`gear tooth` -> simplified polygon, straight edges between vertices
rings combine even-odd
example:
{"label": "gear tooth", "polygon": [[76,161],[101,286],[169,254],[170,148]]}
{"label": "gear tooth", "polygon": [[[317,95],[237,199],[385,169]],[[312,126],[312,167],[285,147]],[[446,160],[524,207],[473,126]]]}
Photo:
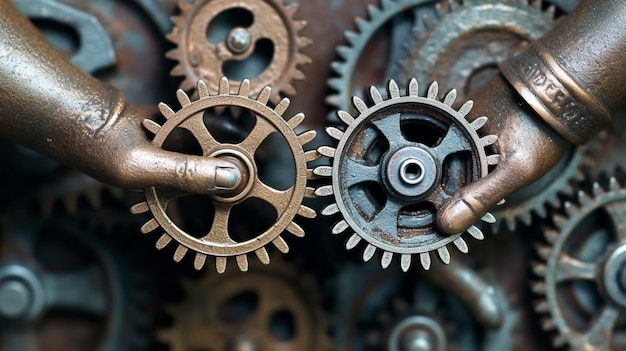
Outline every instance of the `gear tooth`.
{"label": "gear tooth", "polygon": [[428,89],[427,96],[427,98],[435,100],[438,98],[438,92],[439,89],[437,81],[433,81],[430,85]]}
{"label": "gear tooth", "polygon": [[297,214],[301,216],[310,219],[314,219],[316,216],[316,211],[304,205],[300,205],[299,209],[297,213]]}
{"label": "gear tooth", "polygon": [[549,311],[549,307],[547,301],[541,300],[536,303],[534,307],[535,307],[535,310],[540,313],[548,313]]}
{"label": "gear tooth", "polygon": [[506,223],[508,230],[512,232],[515,231],[515,230],[517,226],[517,221],[514,219],[506,219]]}
{"label": "gear tooth", "polygon": [[337,110],[337,115],[341,121],[343,121],[346,125],[350,125],[354,122],[355,118],[349,113],[345,111],[341,110]]}
{"label": "gear tooth", "polygon": [[490,155],[487,157],[487,161],[488,165],[493,166],[498,164],[500,159],[500,155],[498,154],[494,155]]}
{"label": "gear tooth", "polygon": [[327,207],[322,210],[322,214],[326,216],[330,216],[338,213],[339,211],[339,209],[336,203],[334,203],[327,206]]}
{"label": "gear tooth", "polygon": [[323,156],[331,158],[334,158],[335,156],[336,149],[332,147],[328,146],[322,146],[317,149],[318,153],[319,153]]}
{"label": "gear tooth", "polygon": [[548,317],[542,319],[541,324],[542,328],[547,331],[551,331],[555,329],[555,327],[554,323],[552,319]]}
{"label": "gear tooth", "polygon": [[161,235],[161,236],[157,241],[155,245],[155,247],[159,250],[163,249],[164,248],[172,241],[172,237],[169,235],[165,233]]}
{"label": "gear tooth", "polygon": [[270,263],[270,259],[269,255],[267,251],[263,246],[255,251],[255,253],[260,262],[264,264],[264,265],[268,265]]}
{"label": "gear tooth", "polygon": [[311,38],[303,37],[298,37],[297,40],[297,44],[300,49],[305,48],[313,44],[313,40],[309,39]]}
{"label": "gear tooth", "polygon": [[[291,84],[287,84],[282,90],[286,95],[293,96],[297,94],[297,91],[295,87]],[[296,79],[295,77],[294,79]]]}
{"label": "gear tooth", "polygon": [[385,12],[389,11],[393,8],[393,4],[392,0],[381,0],[381,7]]}
{"label": "gear tooth", "polygon": [[205,98],[209,96],[209,90],[207,85],[205,81],[203,80],[198,80],[197,84],[196,85],[196,90],[198,94],[199,98]]}
{"label": "gear tooth", "polygon": [[221,77],[219,81],[218,88],[218,94],[221,95],[230,95],[230,83],[227,77]]}
{"label": "gear tooth", "polygon": [[326,130],[327,134],[333,138],[337,140],[341,140],[344,134],[342,131],[334,127],[327,127]]}
{"label": "gear tooth", "polygon": [[314,140],[317,134],[318,133],[314,130],[309,130],[305,132],[298,135],[298,139],[301,145],[305,145]]}
{"label": "gear tooth", "polygon": [[339,95],[333,94],[334,95],[327,96],[325,100],[325,101],[328,105],[337,107],[339,104],[340,99]]}
{"label": "gear tooth", "polygon": [[300,70],[296,69],[295,71],[294,69],[294,79],[297,80],[305,80],[306,78],[305,74]]}
{"label": "gear tooth", "polygon": [[196,253],[194,261],[194,268],[199,271],[200,270],[204,267],[206,261],[207,255],[200,253]]}
{"label": "gear tooth", "polygon": [[257,98],[257,101],[265,105],[267,105],[267,104],[270,99],[272,91],[271,87],[267,86],[262,89]]}
{"label": "gear tooth", "polygon": [[384,251],[381,260],[381,266],[383,269],[387,269],[390,265],[392,261],[393,257],[393,253],[388,251]]}
{"label": "gear tooth", "polygon": [[494,144],[497,140],[498,139],[497,135],[489,135],[482,137],[480,140],[480,142],[483,147],[484,148]]}
{"label": "gear tooth", "polygon": [[[185,76],[186,74],[184,67],[182,65],[178,64],[179,65],[174,66],[170,72],[170,75],[173,76]],[[182,82],[185,83],[185,82],[186,81]]]}
{"label": "gear tooth", "polygon": [[468,253],[469,249],[466,242],[465,242],[463,238],[459,236],[456,240],[453,241],[454,245],[457,247],[460,252],[464,253]]}
{"label": "gear tooth", "polygon": [[609,182],[609,190],[612,192],[616,192],[620,190],[620,185],[616,178],[614,177],[610,177]]}
{"label": "gear tooth", "polygon": [[152,120],[148,119],[144,119],[142,122],[143,126],[150,132],[154,135],[156,135],[160,129],[161,127],[159,124]]}
{"label": "gear tooth", "polygon": [[549,257],[551,251],[551,247],[549,246],[538,243],[537,245],[536,243],[536,250],[539,255],[543,260],[547,261]]}
{"label": "gear tooth", "polygon": [[526,212],[519,215],[519,219],[524,225],[529,226],[532,224],[532,216],[530,212]]}
{"label": "gear tooth", "polygon": [[449,106],[452,106],[454,103],[457,97],[457,90],[455,89],[451,89],[446,95],[443,102],[445,104]]}
{"label": "gear tooth", "polygon": [[379,17],[382,15],[382,11],[377,7],[371,4],[367,6],[367,11],[370,18],[370,19],[374,19]]}
{"label": "gear tooth", "polygon": [[546,284],[542,282],[536,282],[532,284],[532,290],[535,294],[540,295],[545,295],[547,290],[546,289]]}
{"label": "gear tooth", "polygon": [[352,46],[356,46],[356,45],[360,40],[360,35],[352,31],[346,31],[345,33],[344,31],[344,36],[346,39]]}
{"label": "gear tooth", "polygon": [[482,240],[484,239],[484,235],[482,231],[477,227],[475,226],[471,226],[467,231],[471,236],[478,240]]}
{"label": "gear tooth", "polygon": [[245,254],[241,255],[236,256],[236,261],[239,268],[242,272],[247,272],[249,267],[247,255]]}
{"label": "gear tooth", "polygon": [[475,120],[471,122],[471,125],[474,130],[478,130],[480,129],[487,123],[488,119],[486,116],[482,116],[475,119]]}
{"label": "gear tooth", "polygon": [[382,103],[384,99],[383,98],[379,90],[374,86],[370,86],[369,93],[370,91],[370,96],[373,102],[376,104]]}
{"label": "gear tooth", "polygon": [[305,231],[299,225],[294,222],[292,222],[286,227],[287,231],[297,237],[304,237],[305,235]]}
{"label": "gear tooth", "polygon": [[412,255],[408,254],[403,254],[401,257],[401,268],[403,272],[407,272],[410,268],[412,259]]}
{"label": "gear tooth", "polygon": [[577,193],[579,202],[583,205],[585,205],[591,202],[592,200],[590,196],[585,192],[581,190]]}
{"label": "gear tooth", "polygon": [[183,107],[187,106],[191,104],[191,101],[188,95],[182,89],[178,89],[176,93],[177,97],[178,100],[182,107]]}
{"label": "gear tooth", "polygon": [[394,79],[390,79],[392,80],[389,80],[387,88],[388,89],[389,97],[392,98],[399,98],[400,96],[400,91],[399,87],[397,83]]}
{"label": "gear tooth", "polygon": [[438,255],[443,263],[448,264],[450,263],[450,258],[451,260],[450,254],[446,246],[443,246],[437,249],[437,251]]}
{"label": "gear tooth", "polygon": [[364,262],[368,262],[374,255],[376,251],[376,247],[370,244],[369,243],[364,251],[363,256],[363,258]]}
{"label": "gear tooth", "polygon": [[292,130],[297,128],[305,119],[305,115],[302,113],[298,113],[288,120],[287,122]]}
{"label": "gear tooth", "polygon": [[496,218],[490,213],[488,212],[480,219],[483,221],[491,224],[496,222]]}
{"label": "gear tooth", "polygon": [[289,246],[281,236],[278,236],[277,238],[272,241],[272,242],[277,249],[283,253],[285,253],[285,254],[289,252]]}
{"label": "gear tooth", "polygon": [[460,107],[458,111],[461,116],[466,117],[469,113],[473,107],[473,102],[472,100],[468,100]]}
{"label": "gear tooth", "polygon": [[308,26],[308,22],[304,20],[295,20],[297,21],[293,21],[293,24],[295,29],[298,33]]}
{"label": "gear tooth", "polygon": [[216,258],[216,271],[221,274],[222,274],[226,271],[227,265],[227,259],[228,258],[219,256],[217,257]]}
{"label": "gear tooth", "polygon": [[178,49],[173,49],[166,52],[165,57],[171,60],[180,61],[181,61],[182,56],[180,50]]}
{"label": "gear tooth", "polygon": [[314,169],[313,173],[316,175],[324,177],[331,177],[332,175],[332,167],[328,166],[319,166]]}
{"label": "gear tooth", "polygon": [[148,212],[150,209],[147,202],[144,201],[136,204],[131,207],[130,212],[133,214],[139,214]]}
{"label": "gear tooth", "polygon": [[337,235],[342,233],[349,228],[349,227],[348,223],[344,220],[340,220],[339,222],[335,224],[335,225],[332,229],[332,234]]}
{"label": "gear tooth", "polygon": [[597,197],[603,194],[604,192],[604,191],[600,185],[599,183],[595,182],[592,185],[592,193],[594,197]]}
{"label": "gear tooth", "polygon": [[371,31],[372,29],[371,23],[364,19],[360,17],[356,17],[355,20],[356,25],[360,33],[367,33]]}
{"label": "gear tooth", "polygon": [[552,229],[547,229],[545,230],[544,231],[544,236],[547,242],[551,244],[554,244],[558,238],[558,237],[560,233],[556,230]]}
{"label": "gear tooth", "polygon": [[174,254],[173,258],[175,262],[180,262],[184,257],[188,251],[188,249],[186,246],[180,245],[179,245],[176,250]]}
{"label": "gear tooth", "polygon": [[410,82],[409,80],[408,90],[407,92],[409,96],[419,96],[419,86],[418,82],[416,78],[411,78]]}
{"label": "gear tooth", "polygon": [[300,7],[298,3],[293,3],[284,7],[284,9],[287,15],[292,19]]}
{"label": "gear tooth", "polygon": [[290,104],[290,99],[286,98],[284,98],[275,106],[274,110],[279,116],[283,116],[284,112],[286,111]]}
{"label": "gear tooth", "polygon": [[563,204],[563,208],[568,216],[572,216],[576,213],[576,209],[571,202],[566,202]]}
{"label": "gear tooth", "polygon": [[537,275],[543,277],[547,276],[546,275],[546,265],[542,263],[535,263],[533,266],[533,272]]}
{"label": "gear tooth", "polygon": [[141,228],[141,232],[145,234],[149,233],[158,228],[159,228],[159,225],[156,219],[154,218],[152,218],[146,222]]}
{"label": "gear tooth", "polygon": [[338,46],[336,50],[339,56],[344,60],[348,60],[351,56],[353,54],[353,50],[350,48],[346,46]]}
{"label": "gear tooth", "polygon": [[306,161],[307,162],[311,162],[317,160],[319,157],[319,155],[316,150],[308,150],[310,151],[306,151],[304,154]]}
{"label": "gear tooth", "polygon": [[567,218],[559,214],[558,214],[554,216],[554,222],[557,226],[557,227],[561,228],[565,226],[567,222]]}
{"label": "gear tooth", "polygon": [[353,234],[346,243],[346,245],[345,245],[347,250],[351,250],[353,249],[361,242],[362,238],[357,234]]}
{"label": "gear tooth", "polygon": [[178,0],[178,6],[182,13],[184,13],[188,12],[193,8],[193,4],[192,3],[185,0]]}
{"label": "gear tooth", "polygon": [[[311,187],[306,187],[305,191],[305,195],[304,196],[311,199],[317,198],[314,193],[315,192],[315,188]],[[307,179],[313,179],[311,178],[313,177],[309,178]]]}
{"label": "gear tooth", "polygon": [[431,261],[430,254],[427,252],[420,254],[420,262],[422,266],[425,270],[429,270],[431,266]]}
{"label": "gear tooth", "polygon": [[361,98],[357,96],[353,96],[352,100],[353,104],[357,110],[361,113],[362,113],[368,109],[367,105]]}
{"label": "gear tooth", "polygon": [[162,102],[158,104],[158,107],[163,116],[167,119],[169,119],[175,115],[175,112],[166,104]]}

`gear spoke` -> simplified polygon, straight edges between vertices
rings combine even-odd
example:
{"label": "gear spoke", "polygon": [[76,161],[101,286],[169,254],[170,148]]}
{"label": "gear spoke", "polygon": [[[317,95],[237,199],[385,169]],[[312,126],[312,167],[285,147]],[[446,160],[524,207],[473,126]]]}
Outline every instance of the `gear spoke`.
{"label": "gear spoke", "polygon": [[106,290],[102,283],[104,279],[103,275],[98,269],[94,267],[75,272],[62,274],[47,274],[44,278],[44,285],[46,293],[47,302],[50,307],[87,313],[96,316],[105,316],[108,312],[106,299],[104,291]]}
{"label": "gear spoke", "polygon": [[230,215],[233,205],[227,204],[215,203],[215,212],[212,227],[209,233],[201,239],[203,241],[218,244],[230,244],[234,242],[228,233],[228,224]]}
{"label": "gear spoke", "polygon": [[372,123],[382,134],[387,140],[389,144],[391,149],[398,145],[397,139],[404,140],[400,125],[400,113],[396,113],[380,119],[373,122]]}
{"label": "gear spoke", "polygon": [[250,196],[263,200],[274,207],[278,214],[284,212],[293,192],[293,187],[286,190],[278,190],[271,187],[262,182],[260,179],[257,179]]}
{"label": "gear spoke", "polygon": [[380,183],[379,166],[370,166],[366,165],[361,162],[354,159],[350,157],[346,157],[344,162],[341,166],[345,172],[345,176],[342,180],[342,187],[348,188],[354,185],[365,182],[371,181]]}
{"label": "gear spoke", "polygon": [[250,133],[238,146],[244,149],[249,150],[256,150],[261,144],[271,133],[275,132],[275,128],[271,124],[265,120],[258,117],[256,124]]}
{"label": "gear spoke", "polygon": [[210,154],[215,146],[220,145],[211,134],[207,128],[204,122],[204,111],[202,111],[197,113],[190,117],[179,126],[186,129],[192,133],[199,143],[205,156]]}
{"label": "gear spoke", "polygon": [[440,160],[444,160],[448,156],[455,153],[466,150],[471,150],[458,141],[463,140],[463,133],[457,125],[451,124],[446,134],[439,144],[433,149],[437,153]]}
{"label": "gear spoke", "polygon": [[397,230],[398,222],[398,218],[399,212],[403,206],[399,203],[389,198],[388,198],[386,202],[384,207],[376,214],[370,222],[375,229],[374,230],[386,236],[394,237],[398,237]]}
{"label": "gear spoke", "polygon": [[579,345],[586,345],[584,349],[589,350],[598,351],[611,350],[612,338],[613,330],[619,316],[619,312],[615,307],[609,306],[605,306],[593,324],[590,330],[583,335]]}
{"label": "gear spoke", "polygon": [[556,281],[559,282],[573,280],[594,280],[597,274],[598,265],[593,263],[584,262],[574,258],[564,253],[561,253],[558,258],[557,265],[557,270]]}

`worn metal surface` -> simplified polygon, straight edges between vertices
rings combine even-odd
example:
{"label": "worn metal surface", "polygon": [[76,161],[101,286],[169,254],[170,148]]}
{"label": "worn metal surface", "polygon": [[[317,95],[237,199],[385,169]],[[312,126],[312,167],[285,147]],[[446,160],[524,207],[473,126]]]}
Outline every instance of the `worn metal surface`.
{"label": "worn metal surface", "polygon": [[[488,119],[483,117],[470,124],[465,118],[472,108],[472,102],[465,103],[457,110],[452,108],[456,98],[456,91],[451,91],[440,101],[436,82],[430,85],[426,96],[418,96],[418,82],[413,78],[402,95],[397,84],[391,79],[388,88],[389,96],[385,99],[375,87],[370,90],[370,96],[374,104],[370,106],[356,96],[353,101],[358,114],[354,116],[345,111],[339,111],[338,116],[347,126],[345,132],[331,126],[327,132],[340,143],[335,147],[325,146],[317,149],[321,155],[333,158],[333,166],[318,166],[313,173],[331,178],[333,184],[319,187],[314,192],[319,196],[334,196],[336,202],[321,211],[326,215],[341,213],[343,218],[333,227],[332,232],[338,234],[348,230],[354,232],[345,246],[351,250],[363,239],[368,243],[363,256],[366,261],[372,258],[378,248],[383,251],[381,262],[383,268],[388,267],[394,254],[400,254],[402,270],[409,270],[413,254],[419,254],[422,267],[429,269],[431,261],[430,251],[435,251],[444,262],[449,262],[451,257],[445,245],[452,243],[462,252],[467,252],[467,245],[461,235],[463,231],[450,235],[442,234],[436,226],[435,219],[438,209],[452,194],[464,185],[486,175],[488,165],[497,163],[498,155],[487,156],[485,149],[498,139],[492,135],[480,137],[477,132]],[[467,232],[478,240],[483,239],[482,232],[473,225]],[[493,217],[488,214],[482,219],[492,223]]]}

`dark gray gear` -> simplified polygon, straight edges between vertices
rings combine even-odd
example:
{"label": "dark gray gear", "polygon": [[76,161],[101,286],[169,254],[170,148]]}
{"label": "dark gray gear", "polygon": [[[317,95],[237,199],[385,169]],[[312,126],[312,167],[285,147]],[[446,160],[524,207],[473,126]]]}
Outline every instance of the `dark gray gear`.
{"label": "dark gray gear", "polygon": [[545,242],[537,243],[537,252],[542,261],[533,263],[533,271],[541,278],[533,283],[533,291],[541,297],[535,306],[536,311],[545,316],[541,324],[544,330],[550,331],[556,334],[553,340],[554,347],[568,346],[572,351],[594,351],[621,350],[626,347],[623,316],[626,311],[626,190],[624,186],[624,176],[618,178],[612,177],[604,187],[597,182],[593,184],[589,192],[579,191],[577,203],[564,202],[563,207],[564,213],[554,215],[555,226],[544,229]]}

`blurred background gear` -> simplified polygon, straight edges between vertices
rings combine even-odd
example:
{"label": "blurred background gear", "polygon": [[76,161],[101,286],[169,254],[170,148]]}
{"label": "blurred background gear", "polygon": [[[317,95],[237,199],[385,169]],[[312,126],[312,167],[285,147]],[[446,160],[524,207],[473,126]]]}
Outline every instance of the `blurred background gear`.
{"label": "blurred background gear", "polygon": [[174,28],[167,38],[178,47],[167,53],[167,57],[178,62],[170,74],[185,77],[180,86],[185,92],[194,89],[197,81],[201,79],[206,81],[211,90],[217,90],[217,81],[225,75],[231,79],[231,93],[237,93],[241,80],[249,79],[251,83],[250,95],[255,96],[266,86],[270,86],[274,89],[270,100],[277,104],[282,94],[295,95],[296,91],[291,81],[304,79],[304,75],[298,66],[312,62],[301,50],[310,44],[310,40],[299,33],[306,26],[306,22],[293,18],[299,6],[295,4],[285,5],[283,0],[247,0],[234,2],[225,0],[196,0],[191,3],[179,0],[180,15],[172,18]]}
{"label": "blurred background gear", "polygon": [[[42,220],[31,217],[10,220],[3,223],[0,259],[0,350],[6,351],[109,350],[149,350],[152,338],[147,332],[153,321],[147,306],[149,302],[145,284],[149,275],[136,264],[128,253],[113,245],[109,232],[95,224],[89,213],[83,213],[79,215],[57,216],[53,219]],[[116,227],[123,228],[119,222]]]}
{"label": "blurred background gear", "polygon": [[294,265],[281,259],[277,259],[268,266],[256,262],[252,263],[249,272],[242,272],[232,266],[223,274],[208,273],[195,281],[182,281],[185,292],[184,299],[168,310],[173,320],[173,325],[159,332],[159,339],[170,346],[171,351],[214,350],[273,350],[296,351],[329,351],[333,349],[329,339],[329,324],[323,313],[313,278],[302,274]]}
{"label": "blurred background gear", "polygon": [[580,191],[576,203],[564,202],[561,213],[554,214],[555,228],[549,227],[544,230],[545,241],[537,242],[537,252],[542,261],[533,264],[533,270],[542,279],[533,283],[533,290],[542,298],[535,306],[536,311],[547,316],[541,324],[544,329],[555,333],[553,343],[556,348],[566,346],[572,350],[620,350],[626,347],[624,328],[623,312],[626,308],[626,282],[624,281],[626,269],[626,193],[624,189],[625,174],[619,169],[617,174],[606,181],[594,182],[587,191]]}
{"label": "blurred background gear", "polygon": [[[354,249],[363,239],[368,243],[362,258],[367,262],[378,250],[382,250],[381,266],[387,269],[395,253],[401,255],[400,262],[403,271],[409,270],[413,254],[418,254],[423,268],[428,269],[431,263],[430,251],[435,251],[444,263],[450,262],[450,254],[445,245],[452,243],[462,252],[468,252],[468,247],[461,234],[445,235],[438,231],[435,221],[437,210],[452,194],[466,184],[487,174],[489,165],[496,165],[498,155],[487,156],[485,148],[494,143],[498,137],[491,135],[480,137],[477,132],[487,120],[486,116],[469,123],[465,118],[472,106],[471,102],[465,103],[457,110],[452,108],[456,98],[456,91],[452,90],[440,102],[437,82],[430,84],[426,96],[418,96],[418,82],[414,78],[409,82],[406,95],[402,94],[395,80],[389,82],[387,99],[374,86],[369,90],[373,105],[369,106],[357,96],[352,102],[359,113],[355,116],[341,109],[337,115],[347,126],[345,132],[330,126],[327,133],[339,142],[336,148],[327,146],[317,149],[320,154],[333,159],[333,166],[318,166],[313,173],[331,178],[332,184],[318,187],[315,194],[319,196],[334,196],[335,202],[321,211],[325,215],[342,214],[342,219],[331,229],[334,235],[348,230],[354,232],[346,243],[346,249]],[[478,227],[472,226],[467,233],[482,241],[483,235]],[[488,213],[482,220],[493,222],[493,217]]]}
{"label": "blurred background gear", "polygon": [[[153,143],[166,150],[211,157],[225,157],[241,163],[244,182],[235,194],[224,196],[214,194],[207,197],[212,205],[212,211],[206,213],[213,218],[206,230],[192,233],[180,228],[167,213],[168,206],[172,201],[192,194],[172,189],[152,187],[145,190],[146,200],[133,206],[132,212],[137,214],[151,212],[152,216],[140,229],[145,234],[160,228],[164,230],[157,242],[156,247],[161,250],[173,240],[178,244],[174,257],[174,261],[180,262],[189,250],[195,251],[194,266],[197,270],[203,269],[207,256],[216,256],[216,268],[218,272],[225,272],[228,257],[235,257],[239,267],[243,272],[248,270],[248,254],[254,252],[260,261],[267,265],[270,261],[266,245],[271,243],[283,253],[289,252],[289,247],[281,235],[285,230],[297,237],[304,237],[304,230],[293,221],[296,215],[308,218],[316,217],[315,211],[302,204],[306,191],[306,185],[308,178],[307,163],[317,158],[315,151],[304,151],[303,146],[312,140],[316,134],[313,130],[297,135],[294,130],[305,119],[304,114],[298,114],[285,121],[282,116],[289,105],[289,100],[285,98],[273,109],[267,105],[272,91],[266,86],[255,100],[250,97],[251,82],[247,80],[242,81],[237,94],[231,94],[228,79],[224,76],[220,81],[217,94],[211,95],[204,81],[199,81],[197,87],[199,98],[192,102],[185,92],[179,90],[177,95],[182,109],[176,112],[164,104],[158,105],[166,120],[163,126],[150,119],[144,119],[144,125],[154,136]],[[288,187],[278,188],[262,180],[255,159],[259,147],[273,132],[282,137],[292,156],[293,176]],[[205,111],[228,106],[239,108],[249,113],[251,127],[245,138],[235,143],[221,142],[215,139],[205,124]],[[256,222],[257,230],[251,237],[240,238],[232,225],[245,220],[241,217],[234,219],[238,205],[254,199],[257,209],[269,208],[275,211],[266,215],[270,225],[260,228]],[[175,139],[177,133],[188,140]],[[171,144],[172,136],[176,144]]]}

